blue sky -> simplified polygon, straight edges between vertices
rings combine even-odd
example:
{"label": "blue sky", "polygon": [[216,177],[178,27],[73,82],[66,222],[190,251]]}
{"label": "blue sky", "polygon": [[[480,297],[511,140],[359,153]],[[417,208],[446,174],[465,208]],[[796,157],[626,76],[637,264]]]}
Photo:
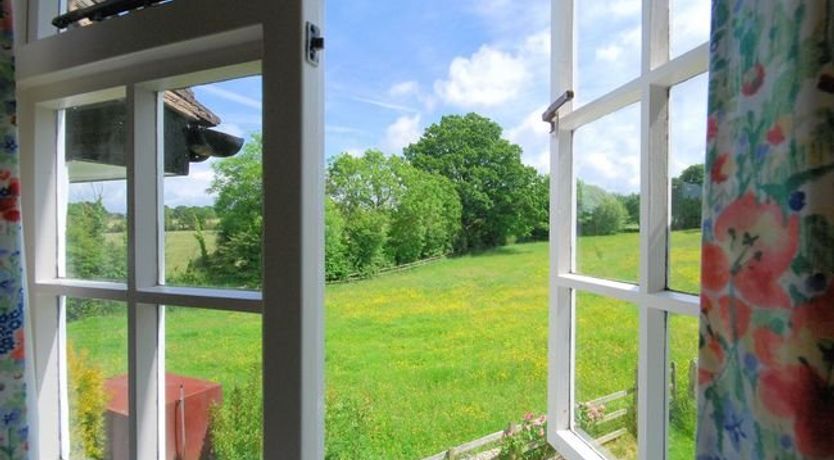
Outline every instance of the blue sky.
{"label": "blue sky", "polygon": [[[368,0],[332,1],[326,1],[325,113],[326,131],[325,153],[328,158],[345,151],[355,155],[374,147],[388,154],[401,154],[403,147],[417,140],[424,129],[446,114],[461,114],[473,111],[492,118],[504,128],[504,137],[524,148],[523,161],[545,173],[549,166],[547,125],[540,120],[540,114],[549,103],[550,0],[405,0],[386,2]],[[640,64],[641,0],[577,1],[577,105],[588,101],[638,75]],[[639,191],[639,107],[629,107],[577,130],[575,141],[577,173],[581,179],[622,193]],[[706,78],[700,77],[673,89],[670,111],[671,170],[674,175],[690,164],[703,161],[706,106]],[[246,137],[260,129],[261,93],[260,78],[247,78],[194,88],[199,99],[222,118],[221,130]],[[704,42],[708,35],[709,2],[705,0],[672,0],[672,57]],[[205,192],[211,179],[210,162],[193,165],[190,177],[166,179],[166,204],[211,204],[213,198]],[[107,207],[124,209],[123,185],[107,184]],[[73,197],[81,200],[90,186],[74,187]]]}

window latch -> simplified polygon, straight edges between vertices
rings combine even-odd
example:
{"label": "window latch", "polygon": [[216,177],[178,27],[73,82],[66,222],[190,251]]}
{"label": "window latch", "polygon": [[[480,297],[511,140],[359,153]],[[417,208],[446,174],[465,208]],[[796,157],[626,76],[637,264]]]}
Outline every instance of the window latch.
{"label": "window latch", "polygon": [[53,19],[52,23],[56,28],[63,29],[68,27],[74,23],[86,19],[97,22],[101,21],[110,17],[119,15],[123,13],[142,8],[148,8],[165,0],[108,0],[103,2],[98,2],[88,7],[80,8],[58,16]]}
{"label": "window latch", "polygon": [[542,115],[542,121],[546,122],[550,124],[550,133],[555,132],[558,119],[558,110],[566,103],[574,98],[574,92],[571,90],[567,90],[548,107]]}
{"label": "window latch", "polygon": [[324,38],[321,34],[321,31],[319,27],[313,23],[307,22],[306,25],[306,40],[305,53],[306,59],[312,66],[318,66],[320,59],[320,54],[324,47]]}

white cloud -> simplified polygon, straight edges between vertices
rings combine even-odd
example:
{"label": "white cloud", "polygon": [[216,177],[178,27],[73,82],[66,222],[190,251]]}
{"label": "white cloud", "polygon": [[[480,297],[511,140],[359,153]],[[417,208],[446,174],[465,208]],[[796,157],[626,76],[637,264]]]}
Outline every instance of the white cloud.
{"label": "white cloud", "polygon": [[709,37],[711,10],[710,1],[694,1],[688,2],[672,1],[670,17],[671,26],[670,37],[671,52],[672,56],[676,56],[693,48],[706,41]]}
{"label": "white cloud", "polygon": [[595,57],[599,60],[610,61],[612,62],[618,60],[622,53],[623,49],[619,45],[613,44],[609,44],[609,45],[595,49]]}
{"label": "white cloud", "polygon": [[351,148],[349,148],[345,149],[343,153],[345,153],[353,157],[361,157],[364,153],[366,149],[355,147]]}
{"label": "white cloud", "polygon": [[364,130],[352,127],[347,126],[335,125],[327,124],[324,131],[336,134],[363,134],[367,133]]}
{"label": "white cloud", "polygon": [[522,161],[526,164],[534,167],[541,172],[545,173],[549,171],[549,125],[541,120],[541,113],[546,109],[543,105],[530,113],[516,126],[507,130],[505,137],[511,142],[520,145],[523,151]]}
{"label": "white cloud", "polygon": [[466,108],[481,107],[493,107],[514,99],[528,79],[529,75],[525,61],[521,57],[495,49],[485,44],[475,53],[469,57],[455,57],[450,65],[447,79],[436,81],[434,87],[437,95],[448,104]]}
{"label": "white cloud", "polygon": [[232,102],[235,102],[244,106],[255,109],[260,110],[262,109],[262,103],[260,100],[210,84],[198,87],[204,91]]}
{"label": "white cloud", "polygon": [[351,96],[350,99],[355,101],[360,102],[395,111],[413,113],[418,112],[415,108],[380,100],[370,98],[355,96]]}
{"label": "white cloud", "polygon": [[[628,18],[641,15],[642,8],[642,4],[641,0],[618,0],[614,1],[588,1],[578,2],[578,17],[581,22],[586,22],[604,20],[610,21],[624,18]],[[705,0],[697,0],[709,4]]]}
{"label": "white cloud", "polygon": [[246,137],[246,133],[239,125],[232,123],[226,123],[224,122],[219,125],[211,128],[237,137]]}
{"label": "white cloud", "polygon": [[640,128],[639,106],[632,105],[595,121],[578,129],[574,135],[574,155],[577,174],[578,178],[588,183],[599,186],[607,190],[620,193],[628,193],[639,192],[640,184]]}
{"label": "white cloud", "polygon": [[392,124],[387,127],[384,138],[380,144],[384,152],[398,154],[405,147],[418,140],[422,132],[420,128],[421,117],[419,113],[412,116],[401,116]]}
{"label": "white cloud", "polygon": [[420,90],[420,86],[418,82],[412,80],[398,83],[392,85],[388,92],[391,97],[403,97],[418,94]]}

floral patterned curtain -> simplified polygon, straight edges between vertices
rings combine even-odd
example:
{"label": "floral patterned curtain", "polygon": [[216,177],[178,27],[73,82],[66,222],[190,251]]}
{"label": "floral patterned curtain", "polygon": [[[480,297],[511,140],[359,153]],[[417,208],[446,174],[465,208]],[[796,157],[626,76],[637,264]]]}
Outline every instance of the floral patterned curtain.
{"label": "floral patterned curtain", "polygon": [[707,160],[708,181],[705,189],[699,377],[698,459],[749,459],[834,458],[834,21],[832,0],[787,0],[769,3],[750,0],[714,0],[712,13]]}
{"label": "floral patterned curtain", "polygon": [[24,349],[24,300],[22,260],[22,233],[18,200],[20,192],[18,173],[18,156],[16,119],[14,58],[13,53],[14,35],[12,8],[12,0],[0,0],[0,459],[19,459],[28,457],[28,428],[27,424]]}

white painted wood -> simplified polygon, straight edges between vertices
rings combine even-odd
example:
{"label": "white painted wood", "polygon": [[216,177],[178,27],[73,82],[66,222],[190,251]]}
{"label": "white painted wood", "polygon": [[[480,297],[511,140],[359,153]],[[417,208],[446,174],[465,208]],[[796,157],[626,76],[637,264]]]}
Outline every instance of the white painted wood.
{"label": "white painted wood", "polygon": [[188,86],[195,83],[222,80],[261,73],[259,60],[262,55],[262,43],[261,28],[257,27],[168,46],[165,50],[157,50],[137,54],[102,67],[89,65],[46,76],[38,76],[18,81],[19,85],[37,101],[58,100],[66,104],[74,97],[106,88],[124,89],[124,85],[134,84],[153,89],[163,89]]}
{"label": "white painted wood", "polygon": [[59,351],[58,356],[59,378],[59,387],[60,443],[61,458],[70,459],[71,445],[69,407],[69,374],[67,356],[67,348],[66,311],[67,297],[62,296],[57,298],[58,306],[58,337]]}
{"label": "white painted wood", "polygon": [[[645,77],[641,86],[641,129],[640,256],[640,292],[647,294],[665,291],[667,282],[669,216],[668,125],[669,87],[650,85]],[[668,366],[666,357],[668,345],[667,330],[667,313],[640,303],[638,375],[638,458],[646,460],[666,457],[667,421]],[[666,64],[669,59],[669,0],[643,0],[642,74],[647,76],[654,69]]]}
{"label": "white painted wood", "polygon": [[29,309],[27,316],[32,332],[32,366],[36,405],[30,419],[33,437],[29,443],[33,453],[38,458],[57,458],[60,454],[61,425],[60,420],[60,348],[58,299],[55,295],[41,294],[31,288],[38,278],[54,278],[57,274],[57,237],[53,220],[47,218],[57,212],[56,193],[56,164],[52,161],[56,137],[56,118],[54,112],[38,107],[21,95],[18,116],[22,191],[21,200],[24,230],[27,284],[30,288],[27,296]]}
{"label": "white painted wood", "polygon": [[149,460],[160,458],[165,449],[159,442],[160,424],[164,424],[164,414],[159,403],[164,400],[164,386],[158,385],[164,373],[164,363],[159,360],[161,321],[161,305],[139,303],[133,294],[138,288],[156,286],[159,278],[159,199],[161,158],[157,143],[159,121],[157,117],[161,100],[158,92],[130,85],[127,89],[127,146],[126,151],[127,165],[128,275],[128,338],[129,398],[130,457],[137,460]]}
{"label": "white painted wood", "polygon": [[[570,115],[573,104],[569,101],[557,113],[556,128],[551,135],[550,148],[550,247],[549,251],[550,269],[550,282],[548,352],[548,441],[556,447],[558,431],[571,429],[573,422],[573,411],[571,402],[573,398],[574,339],[573,334],[573,294],[569,288],[556,288],[556,281],[560,275],[569,273],[573,267],[572,246],[575,234],[573,219],[574,210],[573,201],[574,189],[572,151],[572,133],[562,127],[562,119]],[[551,42],[551,99],[555,100],[574,85],[575,54],[574,37],[575,32],[573,0],[553,0],[551,4],[552,23]]]}
{"label": "white painted wood", "polygon": [[[32,298],[56,299],[58,295],[128,301],[131,455],[134,459],[157,458],[165,441],[161,417],[164,355],[164,311],[157,305],[164,304],[261,313],[264,303],[260,293],[253,292],[159,286],[164,265],[161,246],[159,184],[148,190],[132,179],[129,185],[129,278],[127,284],[58,278],[57,239],[58,210],[55,198],[66,193],[56,190],[56,109],[126,96],[125,87],[129,86],[129,177],[156,177],[156,167],[139,150],[152,148],[153,130],[153,91],[261,73],[261,59],[269,48],[269,72],[264,76],[265,98],[273,101],[264,117],[265,145],[282,154],[265,161],[266,189],[290,192],[266,201],[265,214],[266,226],[283,226],[294,216],[294,225],[275,231],[274,241],[293,234],[295,242],[265,247],[265,255],[279,256],[264,269],[273,283],[274,324],[264,321],[265,382],[272,382],[265,401],[265,458],[317,458],[323,455],[323,337],[321,321],[323,275],[322,98],[322,67],[312,69],[302,63],[302,19],[314,18],[320,24],[320,0],[294,0],[278,6],[265,0],[254,0],[244,3],[219,0],[179,0],[164,7],[121,17],[21,46],[17,56],[21,109],[21,140],[31,160],[24,159],[25,213]],[[34,307],[33,321],[38,408],[61,407],[59,369],[60,320],[55,302],[51,308]],[[40,459],[59,457],[59,416],[38,409],[34,443]],[[51,12],[28,17],[30,24],[45,23],[55,15]],[[274,39],[265,47],[262,39],[267,28]]]}
{"label": "white painted wood", "polygon": [[39,292],[57,295],[65,295],[77,298],[95,299],[127,301],[127,285],[123,283],[96,281],[61,279],[52,278],[54,279],[44,280],[30,284],[30,289]]}
{"label": "white painted wood", "polygon": [[586,291],[605,296],[613,297],[628,302],[635,303],[641,300],[639,286],[633,284],[604,279],[600,279],[585,275],[570,273],[559,274],[555,280],[556,286]]}
{"label": "white painted wood", "polygon": [[32,412],[34,417],[30,418],[34,437],[29,441],[35,458],[58,458],[61,454],[61,385],[59,365],[60,353],[59,326],[60,322],[58,298],[50,295],[30,293],[28,297],[30,309],[28,315],[31,319],[32,329],[34,334],[31,340],[33,345],[34,389],[37,403]]}
{"label": "white painted wood", "polygon": [[596,450],[584,439],[575,432],[571,430],[557,430],[549,440],[560,454],[567,460],[605,460],[604,456]]}
{"label": "white painted wood", "polygon": [[582,105],[569,113],[564,114],[560,121],[560,126],[565,130],[575,130],[584,125],[592,122],[602,117],[634,103],[640,100],[641,79],[639,77],[607,93]]}
{"label": "white painted wood", "polygon": [[[573,426],[565,423],[574,401],[572,390],[575,367],[572,353],[559,349],[573,347],[574,308],[558,310],[558,306],[568,303],[571,292],[582,291],[615,298],[638,305],[640,313],[638,432],[639,457],[643,459],[665,458],[667,426],[667,358],[668,346],[667,317],[669,312],[699,316],[698,296],[666,291],[669,218],[668,125],[668,87],[707,71],[708,49],[706,43],[669,62],[669,0],[643,0],[642,19],[643,23],[641,75],[575,110],[563,112],[560,123],[559,141],[551,142],[551,296],[548,409],[552,419],[549,439],[566,458],[598,458],[599,454],[580,437],[567,430]],[[572,131],[635,102],[641,103],[641,193],[640,284],[634,285],[574,274],[564,268],[575,268],[574,254],[565,255],[564,244],[575,247],[575,179],[571,162],[570,141],[565,145],[561,141],[569,138]],[[576,66],[573,56],[576,40],[572,22],[575,0],[552,0],[552,93],[562,91],[565,78],[572,80]],[[566,370],[560,359],[570,363]],[[560,157],[566,151],[568,159]]]}
{"label": "white painted wood", "polygon": [[[25,87],[31,78],[37,77],[41,83],[49,83],[59,75],[74,72],[86,67],[88,72],[105,71],[144,54],[153,53],[160,60],[172,57],[168,53],[180,43],[193,40],[217,37],[228,45],[234,45],[236,40],[247,41],[253,32],[253,26],[258,27],[269,17],[283,15],[283,8],[264,0],[237,1],[219,0],[178,0],[161,6],[117,17],[86,27],[75,28],[62,33],[28,43],[20,49],[17,64],[18,78]],[[37,19],[51,21],[47,14]],[[235,31],[244,31],[239,35],[235,35]]]}
{"label": "white painted wood", "polygon": [[28,42],[33,42],[56,34],[57,30],[51,25],[51,20],[61,12],[61,2],[57,0],[30,0],[26,2],[26,14],[28,17],[27,26],[28,30],[27,32]]}
{"label": "white painted wood", "polygon": [[672,86],[679,83],[694,77],[708,70],[709,48],[708,42],[697,47],[654,69],[647,77],[650,83],[654,85],[665,86]]}
{"label": "white painted wood", "polygon": [[138,290],[134,295],[142,303],[155,303],[181,307],[193,307],[203,309],[211,309],[257,313],[261,313],[263,308],[262,296],[260,292],[213,289],[189,287],[169,286],[157,286]]}
{"label": "white painted wood", "polygon": [[321,0],[294,0],[284,2],[264,19],[264,35],[271,38],[264,50],[263,68],[264,176],[264,240],[263,327],[264,378],[264,438],[263,455],[265,459],[318,459],[324,456],[323,417],[323,285],[323,195],[323,75],[326,58],[316,68],[304,60],[304,30],[306,20],[323,27]]}

